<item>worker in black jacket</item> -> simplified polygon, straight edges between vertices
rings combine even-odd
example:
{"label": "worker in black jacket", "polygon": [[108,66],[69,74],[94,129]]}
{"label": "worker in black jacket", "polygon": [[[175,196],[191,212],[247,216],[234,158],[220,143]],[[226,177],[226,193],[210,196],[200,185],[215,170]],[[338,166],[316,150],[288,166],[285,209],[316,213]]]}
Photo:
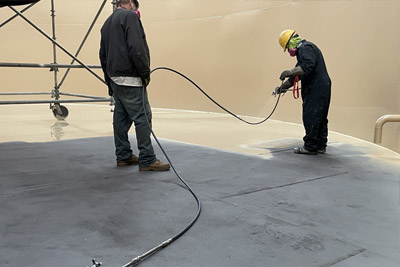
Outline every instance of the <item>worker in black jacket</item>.
{"label": "worker in black jacket", "polygon": [[[139,2],[136,0],[118,0],[116,9],[105,22],[101,30],[101,39],[99,56],[107,85],[108,85],[109,95],[114,97],[115,102],[115,106],[113,118],[114,140],[116,149],[117,166],[126,166],[139,164],[139,170],[144,171],[160,171],[169,170],[169,164],[161,162],[156,158],[150,137],[151,133],[151,123],[152,115],[147,95],[146,88],[150,81],[150,55],[145,33],[140,19],[135,11],[139,8]],[[133,154],[129,141],[128,132],[133,122],[135,124],[137,145],[140,152],[139,157]],[[148,122],[146,119],[147,114]]]}
{"label": "worker in black jacket", "polygon": [[297,56],[297,63],[294,69],[282,71],[280,78],[283,81],[288,78],[281,86],[276,88],[276,93],[281,93],[286,92],[293,84],[297,75],[301,81],[301,94],[303,102],[303,123],[306,133],[303,139],[304,143],[303,147],[294,148],[294,153],[299,154],[322,154],[326,152],[328,131],[328,119],[327,119],[331,95],[331,81],[329,76],[327,70],[323,56],[320,50],[316,45],[301,38],[296,34],[294,30],[285,30],[280,34],[279,42],[284,51],[288,50],[291,57]]}

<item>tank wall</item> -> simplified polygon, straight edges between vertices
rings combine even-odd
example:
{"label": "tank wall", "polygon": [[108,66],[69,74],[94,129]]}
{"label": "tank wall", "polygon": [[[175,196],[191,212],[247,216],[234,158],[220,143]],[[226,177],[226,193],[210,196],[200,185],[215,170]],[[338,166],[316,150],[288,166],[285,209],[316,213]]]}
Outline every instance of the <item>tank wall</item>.
{"label": "tank wall", "polygon": [[[373,142],[374,124],[379,117],[386,114],[400,114],[400,60],[397,46],[400,42],[400,2],[396,0],[370,1],[278,1],[246,0],[142,0],[140,9],[152,56],[152,67],[167,66],[182,72],[196,82],[211,96],[227,108],[238,114],[263,117],[269,114],[276,100],[270,92],[281,83],[278,78],[282,70],[292,68],[296,63],[295,59],[284,53],[278,43],[278,37],[281,31],[287,28],[293,28],[304,38],[314,43],[322,50],[332,81],[332,98],[329,116],[329,129]],[[21,19],[17,18],[0,29],[0,62],[21,62],[52,63],[52,44]],[[211,111],[221,111],[183,79],[171,73],[161,71],[153,73],[149,91],[152,106],[183,109]],[[74,53],[102,2],[98,0],[81,1],[73,0],[64,1],[56,0],[57,41]],[[0,91],[50,91],[54,86],[53,73],[43,69],[0,68]],[[67,92],[106,96],[107,90],[105,86],[85,70],[73,70],[61,89]],[[89,64],[98,64],[99,35],[100,27],[113,9],[108,0],[105,9],[81,53],[80,59]],[[287,93],[281,100],[273,119],[301,123],[301,102]],[[42,0],[24,14],[48,33],[51,33],[50,0]],[[400,123],[387,123],[383,129],[382,145],[400,153]],[[15,13],[6,7],[0,9],[1,22]],[[57,57],[58,63],[70,63],[70,58],[60,52]]]}

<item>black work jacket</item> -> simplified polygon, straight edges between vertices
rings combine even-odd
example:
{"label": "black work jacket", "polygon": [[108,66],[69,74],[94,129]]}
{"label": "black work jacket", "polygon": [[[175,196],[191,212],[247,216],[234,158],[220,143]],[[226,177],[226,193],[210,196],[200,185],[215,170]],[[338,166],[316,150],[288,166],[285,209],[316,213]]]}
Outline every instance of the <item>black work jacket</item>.
{"label": "black work jacket", "polygon": [[[331,81],[329,76],[327,70],[323,56],[319,48],[314,44],[303,39],[300,46],[298,46],[296,54],[297,60],[298,61],[296,65],[301,67],[305,73],[299,77],[301,81],[302,93],[303,98],[308,95],[312,94],[323,95],[330,95]],[[291,82],[293,83],[294,79],[292,77]]]}
{"label": "black work jacket", "polygon": [[107,83],[110,81],[109,77],[123,76],[128,77],[136,77],[147,78],[150,74],[150,54],[146,39],[146,36],[141,22],[138,16],[133,11],[120,8],[114,11],[112,15],[106,20],[101,30],[101,38],[99,55],[102,67]]}

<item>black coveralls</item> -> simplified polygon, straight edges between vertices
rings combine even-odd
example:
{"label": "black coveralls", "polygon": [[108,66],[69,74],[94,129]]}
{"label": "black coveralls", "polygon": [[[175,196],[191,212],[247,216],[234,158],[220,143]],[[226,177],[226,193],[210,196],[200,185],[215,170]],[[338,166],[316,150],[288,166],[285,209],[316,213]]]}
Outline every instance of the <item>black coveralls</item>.
{"label": "black coveralls", "polygon": [[[296,67],[300,66],[306,74],[299,76],[302,85],[301,94],[303,102],[303,126],[304,124],[306,134],[303,139],[304,141],[304,148],[310,151],[316,151],[320,149],[325,149],[327,145],[328,127],[328,119],[327,119],[331,95],[331,81],[327,71],[323,56],[319,48],[314,44],[303,39],[296,52],[297,62]],[[293,83],[294,77],[289,80]]]}

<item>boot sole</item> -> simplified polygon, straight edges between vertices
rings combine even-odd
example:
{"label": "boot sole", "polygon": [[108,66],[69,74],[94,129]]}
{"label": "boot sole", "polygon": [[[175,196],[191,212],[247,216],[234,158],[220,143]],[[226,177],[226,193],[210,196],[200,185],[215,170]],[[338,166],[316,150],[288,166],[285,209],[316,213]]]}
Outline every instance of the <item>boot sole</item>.
{"label": "boot sole", "polygon": [[117,163],[117,167],[124,167],[133,165],[137,165],[140,163]]}
{"label": "boot sole", "polygon": [[294,151],[295,154],[311,155],[316,155],[320,154],[316,151],[315,152],[306,150],[302,148],[298,149],[297,147]]}
{"label": "boot sole", "polygon": [[294,152],[295,154],[308,155],[317,155],[320,153],[315,152],[301,153],[302,152],[298,153]]}
{"label": "boot sole", "polygon": [[120,167],[124,167],[134,165],[138,165],[139,163],[139,161],[127,162],[123,161],[121,162],[117,162],[117,166]]}
{"label": "boot sole", "polygon": [[139,171],[167,171],[171,168],[162,168],[158,169],[152,168],[139,168]]}

